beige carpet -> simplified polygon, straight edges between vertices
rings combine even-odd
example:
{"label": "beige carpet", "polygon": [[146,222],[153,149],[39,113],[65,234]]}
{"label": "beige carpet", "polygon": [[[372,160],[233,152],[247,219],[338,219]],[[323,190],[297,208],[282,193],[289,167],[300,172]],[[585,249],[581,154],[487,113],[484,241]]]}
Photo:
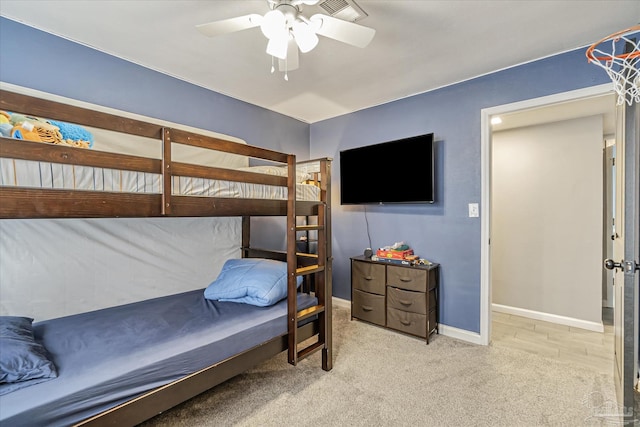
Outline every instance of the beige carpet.
{"label": "beige carpet", "polygon": [[334,369],[328,372],[321,371],[318,353],[295,367],[288,365],[284,353],[257,367],[147,422],[145,426],[277,426],[285,425],[374,426],[557,426],[606,425],[606,419],[598,416],[598,411],[608,407],[615,399],[612,376],[522,351],[474,345],[443,336],[436,336],[428,346],[423,341],[350,319],[349,309],[335,307],[334,312]]}

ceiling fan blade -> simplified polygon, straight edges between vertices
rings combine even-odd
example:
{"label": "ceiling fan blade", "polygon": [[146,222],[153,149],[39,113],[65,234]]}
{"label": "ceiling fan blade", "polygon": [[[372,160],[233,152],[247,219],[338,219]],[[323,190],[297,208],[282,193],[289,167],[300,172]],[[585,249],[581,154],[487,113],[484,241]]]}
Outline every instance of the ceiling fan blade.
{"label": "ceiling fan blade", "polygon": [[278,60],[279,64],[279,71],[290,71],[295,70],[299,68],[299,53],[297,44],[294,39],[290,39],[288,43],[287,50],[286,60],[280,59]]}
{"label": "ceiling fan blade", "polygon": [[263,18],[261,15],[255,14],[249,14],[251,15],[246,15],[208,23],[196,25],[196,28],[203,34],[207,36],[212,37],[224,34],[240,31],[247,29],[256,27],[261,25]]}
{"label": "ceiling fan blade", "polygon": [[322,14],[316,14],[310,17],[311,22],[318,26],[316,33],[329,38],[357,47],[364,48],[370,43],[374,36],[376,31],[374,29],[350,22],[346,21]]}

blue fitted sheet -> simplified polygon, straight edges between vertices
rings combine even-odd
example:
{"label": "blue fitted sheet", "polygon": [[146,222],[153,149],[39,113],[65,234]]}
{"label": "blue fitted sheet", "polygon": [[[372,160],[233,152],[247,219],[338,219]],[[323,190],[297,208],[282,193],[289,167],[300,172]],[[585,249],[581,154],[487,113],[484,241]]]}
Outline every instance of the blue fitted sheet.
{"label": "blue fitted sheet", "polygon": [[[133,398],[279,336],[287,333],[287,308],[286,299],[270,307],[257,307],[238,303],[210,301],[203,297],[203,289],[96,311],[35,323],[34,332],[36,339],[46,347],[59,373],[58,378],[28,387],[0,396],[0,424],[15,426],[52,426],[73,424]],[[298,297],[299,310],[315,304],[315,298],[301,293]]]}

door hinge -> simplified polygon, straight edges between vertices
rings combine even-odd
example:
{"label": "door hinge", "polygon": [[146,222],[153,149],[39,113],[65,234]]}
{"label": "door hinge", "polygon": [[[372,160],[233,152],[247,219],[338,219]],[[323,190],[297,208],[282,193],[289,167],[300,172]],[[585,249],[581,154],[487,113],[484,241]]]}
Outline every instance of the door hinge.
{"label": "door hinge", "polygon": [[623,262],[624,266],[624,273],[626,274],[630,274],[632,275],[639,271],[640,271],[640,264],[634,261],[625,261]]}

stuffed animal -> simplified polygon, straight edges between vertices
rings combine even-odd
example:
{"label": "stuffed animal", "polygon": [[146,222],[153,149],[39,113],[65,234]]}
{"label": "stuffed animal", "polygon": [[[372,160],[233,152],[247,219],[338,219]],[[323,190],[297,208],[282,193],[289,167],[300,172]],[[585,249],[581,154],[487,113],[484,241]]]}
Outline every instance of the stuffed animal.
{"label": "stuffed animal", "polygon": [[87,146],[84,148],[89,148],[93,146],[94,139],[92,134],[88,131],[82,127],[74,124],[52,120],[48,120],[48,123],[55,126],[59,128],[63,140],[72,141],[82,146]]}
{"label": "stuffed animal", "polygon": [[10,114],[4,111],[0,111],[0,135],[4,137],[11,137],[11,131],[13,127],[13,126],[10,122]]}
{"label": "stuffed animal", "polygon": [[24,121],[17,126],[14,126],[11,131],[11,137],[16,139],[32,141],[37,142],[43,142],[38,132],[34,126],[28,122]]}
{"label": "stuffed animal", "polygon": [[4,137],[11,137],[11,131],[13,127],[10,123],[4,123],[0,124],[0,135]]}
{"label": "stuffed animal", "polygon": [[[0,132],[4,136],[25,140],[57,144],[83,148],[90,148],[93,143],[93,135],[82,127],[68,123],[38,118],[15,113],[0,111]],[[6,124],[3,120],[7,120]]]}
{"label": "stuffed animal", "polygon": [[13,125],[10,136],[14,138],[38,142],[58,143],[61,139],[61,137],[57,127],[51,125],[45,122],[41,122],[37,118],[24,116],[25,115],[14,113],[9,113],[9,122]]}

